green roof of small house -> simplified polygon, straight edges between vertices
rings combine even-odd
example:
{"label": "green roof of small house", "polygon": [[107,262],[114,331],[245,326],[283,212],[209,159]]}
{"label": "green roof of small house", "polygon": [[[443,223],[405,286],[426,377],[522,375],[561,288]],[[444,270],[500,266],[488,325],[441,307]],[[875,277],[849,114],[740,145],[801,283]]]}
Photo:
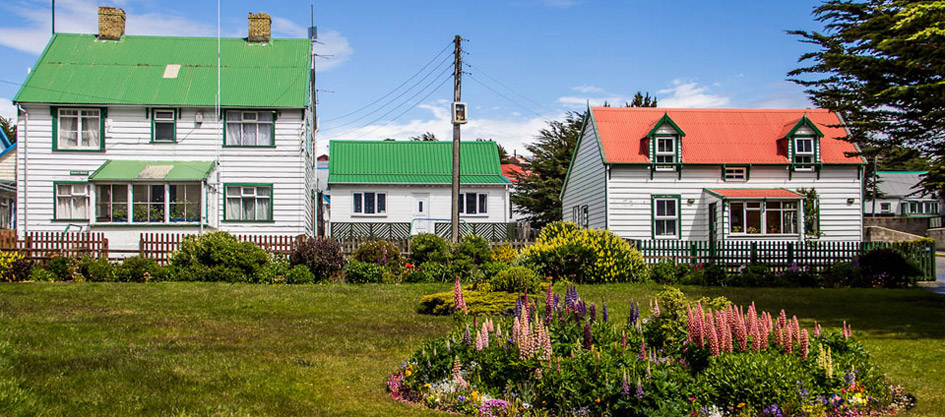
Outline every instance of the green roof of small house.
{"label": "green roof of small house", "polygon": [[217,164],[212,161],[150,161],[128,160],[108,160],[88,177],[90,181],[145,181],[199,181],[207,179]]}
{"label": "green roof of small house", "polygon": [[[13,101],[23,103],[86,104],[135,104],[155,106],[215,106],[217,101],[217,38],[198,37],[124,36],[118,41],[98,39],[97,35],[60,33],[53,36]],[[220,43],[220,97],[222,106],[266,108],[303,108],[307,105],[309,90],[310,42],[306,39],[273,39],[267,43],[248,42],[241,38],[221,38]]]}
{"label": "green roof of small house", "polygon": [[[329,184],[347,183],[352,184],[391,183],[414,184],[450,184],[452,179],[452,153],[453,145],[451,141],[336,141],[329,143],[330,158],[329,163]],[[460,144],[460,183],[465,184],[510,184],[509,180],[501,174],[497,143],[489,141],[467,141]]]}

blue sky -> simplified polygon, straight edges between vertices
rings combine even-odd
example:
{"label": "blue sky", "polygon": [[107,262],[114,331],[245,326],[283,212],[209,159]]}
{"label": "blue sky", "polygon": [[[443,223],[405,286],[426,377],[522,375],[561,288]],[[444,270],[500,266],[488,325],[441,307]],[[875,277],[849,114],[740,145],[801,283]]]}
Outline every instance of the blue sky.
{"label": "blue sky", "polygon": [[[817,1],[689,1],[508,0],[504,1],[315,1],[315,17],[322,43],[318,52],[332,57],[319,60],[317,86],[320,90],[320,148],[325,151],[328,139],[407,138],[427,130],[449,139],[448,103],[452,98],[452,84],[447,79],[450,50],[436,57],[458,34],[470,40],[464,44],[470,75],[464,76],[463,100],[470,104],[470,123],[463,128],[463,139],[492,138],[512,149],[523,150],[547,120],[558,118],[565,112],[608,101],[618,105],[640,90],[657,95],[661,107],[806,107],[810,105],[801,88],[785,81],[787,71],[795,67],[797,58],[809,48],[784,32],[789,29],[819,29],[810,14]],[[57,5],[57,31],[89,33],[97,32],[96,7],[102,5],[121,7],[128,13],[127,34],[215,36],[216,32],[216,1],[58,0]],[[5,21],[0,22],[0,115],[14,115],[11,99],[49,38],[49,1],[5,0],[0,6]],[[309,2],[292,2],[222,1],[221,29],[224,36],[246,36],[246,13],[264,11],[272,15],[275,36],[303,37],[309,22]],[[433,63],[411,79],[431,58]]]}

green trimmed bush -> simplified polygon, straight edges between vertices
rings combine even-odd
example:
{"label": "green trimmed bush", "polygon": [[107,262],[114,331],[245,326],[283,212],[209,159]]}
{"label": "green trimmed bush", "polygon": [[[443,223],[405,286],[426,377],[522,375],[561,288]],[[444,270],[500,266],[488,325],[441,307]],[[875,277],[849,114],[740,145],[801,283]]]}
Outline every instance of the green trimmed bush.
{"label": "green trimmed bush", "polygon": [[401,255],[399,247],[390,241],[382,240],[370,240],[361,243],[353,254],[351,259],[355,261],[373,263],[394,269],[398,269],[404,264],[404,260]]}
{"label": "green trimmed bush", "polygon": [[259,282],[271,284],[283,284],[287,282],[286,277],[290,269],[287,256],[281,255],[271,256],[270,262],[260,271]]}
{"label": "green trimmed bush", "polygon": [[518,293],[527,292],[533,294],[539,291],[542,280],[538,274],[532,270],[524,267],[514,266],[500,272],[493,277],[488,281],[491,287],[492,291],[497,291],[513,293]]}
{"label": "green trimmed bush", "polygon": [[251,242],[242,242],[227,232],[212,232],[185,237],[178,250],[173,253],[170,259],[170,265],[176,274],[187,275],[182,280],[217,281],[230,282],[259,282],[259,274],[269,261],[267,252]]}
{"label": "green trimmed bush", "polygon": [[686,275],[690,272],[691,268],[685,264],[678,264],[672,259],[667,258],[649,266],[650,270],[650,278],[658,284],[673,285],[680,283]]}
{"label": "green trimmed bush", "polygon": [[[463,294],[470,315],[491,316],[504,314],[514,309],[518,295],[504,292],[479,292],[464,289]],[[421,314],[442,315],[449,315],[453,313],[453,291],[427,295],[422,297],[417,311]]]}
{"label": "green trimmed bush", "polygon": [[8,273],[10,280],[14,282],[28,280],[35,265],[34,261],[25,258],[21,258],[14,261],[10,266]]}
{"label": "green trimmed bush", "polygon": [[349,283],[378,283],[382,282],[386,273],[389,273],[387,268],[376,263],[370,262],[363,262],[352,259],[345,268],[345,281]]}
{"label": "green trimmed bush", "polygon": [[296,265],[287,271],[285,278],[285,282],[288,284],[311,284],[316,282],[316,277],[309,269],[309,268],[303,265]]}
{"label": "green trimmed bush", "polygon": [[75,279],[78,265],[75,259],[68,257],[58,256],[54,256],[47,262],[46,269],[54,275],[56,281],[71,281]]}
{"label": "green trimmed bush", "polygon": [[647,278],[648,270],[640,252],[625,240],[607,230],[583,229],[570,222],[554,222],[543,228],[534,245],[528,246],[521,251],[517,262],[538,272],[543,276],[568,279],[578,283],[642,282]]}
{"label": "green trimmed bush", "polygon": [[869,287],[900,288],[912,286],[922,274],[921,270],[913,263],[908,260],[899,252],[893,249],[882,248],[870,251],[855,258],[853,264],[856,270],[850,285],[856,287]]}
{"label": "green trimmed bush", "polygon": [[117,273],[115,265],[107,259],[103,258],[97,258],[86,256],[80,259],[78,266],[79,272],[87,281],[96,282],[113,282],[117,280]]}
{"label": "green trimmed bush", "polygon": [[416,267],[409,269],[403,278],[403,282],[414,283],[429,283],[442,282],[440,283],[452,282],[455,278],[449,265],[434,261],[428,261]]}
{"label": "green trimmed bush", "polygon": [[144,282],[157,280],[156,278],[161,275],[159,270],[163,268],[154,260],[137,256],[124,258],[121,263],[117,267],[115,271],[115,279],[119,282]]}
{"label": "green trimmed bush", "polygon": [[436,234],[419,234],[412,237],[410,241],[410,250],[411,248],[410,261],[415,265],[421,265],[428,262],[448,263],[452,258],[450,242]]}

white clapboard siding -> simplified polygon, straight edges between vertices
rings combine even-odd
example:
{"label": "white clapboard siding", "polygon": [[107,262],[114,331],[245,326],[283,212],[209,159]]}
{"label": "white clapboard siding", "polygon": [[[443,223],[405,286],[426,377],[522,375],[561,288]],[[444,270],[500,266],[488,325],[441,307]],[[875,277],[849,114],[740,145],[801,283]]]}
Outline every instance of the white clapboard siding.
{"label": "white clapboard siding", "polygon": [[[815,172],[795,172],[790,179],[787,166],[751,166],[749,181],[722,181],[720,166],[684,166],[681,179],[677,172],[655,172],[651,180],[649,166],[612,166],[608,186],[608,228],[621,236],[630,239],[652,239],[652,218],[651,195],[680,195],[681,240],[708,240],[708,204],[717,200],[703,191],[707,188],[783,188],[791,191],[801,188],[815,188],[819,194],[820,210],[820,224],[824,240],[860,240],[862,236],[862,182],[859,178],[856,166],[824,166],[819,179]],[[719,213],[723,220],[719,225],[720,234],[728,224],[728,213]],[[718,210],[723,211],[720,203]]]}
{"label": "white clapboard siding", "polygon": [[575,221],[572,217],[574,207],[588,206],[588,228],[603,228],[607,226],[606,211],[606,171],[603,161],[596,130],[593,123],[588,123],[580,140],[568,176],[562,197],[562,215],[565,220]]}
{"label": "white clapboard siding", "polygon": [[[75,171],[92,173],[107,160],[218,161],[218,166],[207,181],[217,192],[206,196],[210,226],[235,233],[272,234],[294,234],[311,233],[307,199],[313,186],[306,175],[306,161],[312,158],[304,152],[304,122],[302,109],[279,110],[275,124],[275,147],[255,148],[223,147],[222,123],[214,117],[214,108],[182,108],[177,123],[177,143],[151,143],[151,121],[144,106],[108,106],[105,133],[105,152],[52,152],[50,107],[43,105],[25,105],[29,115],[18,118],[22,141],[17,150],[19,185],[18,229],[21,235],[27,231],[63,231],[66,224],[53,220],[53,182],[58,181],[86,181],[88,175],[80,175]],[[223,222],[222,186],[227,183],[264,183],[273,185],[273,221],[268,223],[243,223]],[[141,232],[179,232],[186,227],[162,227],[133,226]],[[114,247],[132,245],[124,237],[132,232],[118,233],[117,229],[113,234],[122,242],[109,242]],[[109,233],[109,226],[92,226],[92,230]],[[203,122],[198,124],[194,119],[198,112],[203,114]]]}
{"label": "white clapboard siding", "polygon": [[[415,215],[415,195],[429,195],[429,214],[422,217],[447,220],[451,218],[451,187],[447,184],[411,185],[392,185],[388,184],[366,185],[345,185],[333,184],[331,188],[330,218],[332,222],[344,223],[353,222],[367,222],[386,223],[409,222],[422,216]],[[509,187],[503,184],[488,186],[477,186],[461,187],[461,192],[487,193],[488,213],[480,215],[462,215],[461,218],[470,223],[503,223],[510,222],[509,213]],[[353,213],[353,196],[354,192],[380,192],[387,193],[387,213],[383,215],[360,215]]]}
{"label": "white clapboard siding", "polygon": [[4,155],[0,157],[0,180],[16,181],[16,150],[12,150]]}

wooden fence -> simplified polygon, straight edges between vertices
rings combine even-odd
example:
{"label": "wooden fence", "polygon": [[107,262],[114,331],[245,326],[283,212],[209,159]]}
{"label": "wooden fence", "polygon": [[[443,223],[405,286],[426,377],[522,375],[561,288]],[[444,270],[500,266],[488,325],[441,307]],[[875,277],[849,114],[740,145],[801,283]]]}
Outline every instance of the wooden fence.
{"label": "wooden fence", "polygon": [[[139,242],[139,256],[150,258],[162,263],[166,263],[172,253],[178,249],[181,243],[188,234],[160,233],[142,233]],[[233,235],[242,242],[251,242],[271,253],[287,255],[291,253],[296,244],[300,239],[304,239],[304,235]]]}
{"label": "wooden fence", "polygon": [[39,258],[46,257],[52,254],[75,257],[87,256],[107,258],[109,254],[108,240],[104,237],[104,233],[85,233],[79,232],[69,233],[47,232],[30,232],[22,239],[17,239],[17,235],[5,233],[0,236],[0,248],[17,251],[29,258]]}
{"label": "wooden fence", "polygon": [[[349,239],[347,240],[340,240],[339,243],[341,244],[343,253],[347,256],[351,256],[361,244],[372,239]],[[521,240],[510,240],[508,241],[489,241],[490,245],[494,247],[507,244],[516,249],[520,249],[525,247],[534,243],[533,241]],[[395,240],[387,240],[397,246],[403,256],[407,256],[411,253],[410,241],[407,239],[399,239]]]}
{"label": "wooden fence", "polygon": [[668,258],[684,263],[695,264],[717,264],[728,267],[735,267],[754,263],[763,264],[776,271],[782,271],[795,266],[810,268],[812,272],[821,273],[835,263],[852,261],[856,256],[874,249],[889,248],[896,250],[915,263],[921,269],[926,280],[935,280],[935,243],[930,241],[899,242],[821,241],[722,241],[716,242],[700,241],[650,240],[642,240],[634,242],[647,261],[653,263]]}

